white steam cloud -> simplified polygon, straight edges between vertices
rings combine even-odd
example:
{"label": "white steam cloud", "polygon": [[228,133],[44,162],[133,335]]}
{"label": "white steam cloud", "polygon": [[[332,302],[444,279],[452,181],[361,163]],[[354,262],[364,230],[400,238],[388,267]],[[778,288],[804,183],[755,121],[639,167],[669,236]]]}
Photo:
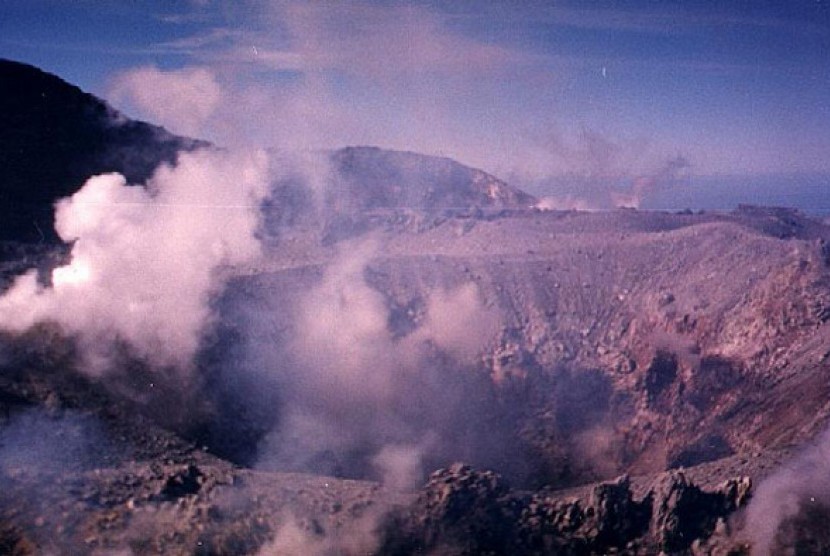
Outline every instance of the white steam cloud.
{"label": "white steam cloud", "polygon": [[284,524],[279,528],[271,541],[267,543],[257,552],[257,556],[278,556],[300,554],[311,556],[327,556],[335,554],[347,555],[370,554],[376,553],[380,540],[377,529],[382,518],[382,512],[368,512],[350,523],[348,528],[330,530],[325,534],[317,533],[295,517],[289,515]]}
{"label": "white steam cloud", "polygon": [[[428,293],[424,303],[424,313],[411,333],[398,338],[390,328],[391,307],[388,300],[365,280],[366,269],[380,249],[376,240],[344,243],[339,254],[326,269],[321,281],[297,302],[292,331],[282,354],[277,346],[252,346],[252,351],[266,350],[250,357],[258,361],[282,361],[283,365],[275,370],[284,392],[280,423],[261,448],[260,466],[267,468],[312,469],[328,473],[337,472],[339,458],[352,461],[363,474],[374,469],[376,477],[395,489],[413,488],[422,478],[421,462],[425,454],[440,450],[445,425],[438,413],[451,411],[440,390],[443,379],[449,390],[452,378],[439,376],[441,372],[453,373],[454,369],[440,369],[434,358],[438,352],[460,365],[470,364],[496,333],[499,320],[497,312],[484,306],[476,284],[467,283],[448,290],[438,288]],[[426,421],[413,415],[430,414]],[[356,471],[345,469],[347,475]]]}
{"label": "white steam cloud", "polygon": [[480,293],[475,283],[469,282],[449,291],[440,289],[433,291],[427,301],[426,321],[415,337],[426,342],[432,342],[438,347],[461,361],[466,361],[475,356],[494,335],[497,322],[495,313],[484,308],[481,303]]}
{"label": "white steam cloud", "polygon": [[153,121],[177,133],[193,136],[201,135],[205,125],[221,105],[225,104],[225,92],[212,71],[208,68],[198,67],[185,68],[180,70],[162,71],[154,67],[141,67],[120,74],[113,81],[110,92],[113,101],[132,107]]}
{"label": "white steam cloud", "polygon": [[372,463],[378,471],[381,478],[381,482],[389,488],[402,491],[414,488],[422,478],[421,461],[423,455],[422,448],[409,445],[398,445],[390,444],[382,448],[373,459]]}
{"label": "white steam cloud", "polygon": [[793,461],[785,465],[761,483],[756,490],[748,507],[743,533],[751,541],[753,556],[765,556],[778,553],[784,548],[776,546],[776,538],[785,522],[800,514],[815,511],[812,507],[823,507],[825,512],[830,508],[830,430],[821,435],[817,444],[808,449]]}
{"label": "white steam cloud", "polygon": [[550,196],[544,197],[540,199],[535,208],[545,211],[551,210],[556,211],[588,211],[597,210],[597,206],[587,199],[567,195],[562,197]]}
{"label": "white steam cloud", "polygon": [[263,153],[231,154],[205,150],[181,155],[176,167],[162,166],[144,188],[127,186],[124,178],[116,173],[93,177],[71,197],[60,201],[56,208],[56,230],[63,240],[73,242],[70,264],[53,270],[51,286],[39,285],[35,270],[19,277],[0,299],[0,328],[20,332],[41,321],[55,321],[80,340],[91,372],[101,373],[110,361],[114,345],[125,341],[139,356],[154,365],[186,368],[198,348],[200,336],[211,315],[209,299],[222,285],[215,272],[220,265],[246,263],[258,257],[261,249],[255,237],[260,202],[268,190],[268,159]]}
{"label": "white steam cloud", "polygon": [[476,284],[468,283],[450,291],[436,290],[428,298],[424,322],[414,333],[403,338],[395,338],[388,325],[390,312],[387,300],[367,283],[364,276],[367,266],[380,247],[376,242],[369,240],[345,245],[338,256],[326,270],[321,284],[302,300],[298,313],[296,337],[290,348],[296,359],[311,367],[306,380],[313,381],[316,387],[348,394],[350,400],[369,399],[381,401],[394,393],[397,375],[404,372],[413,372],[424,356],[425,346],[431,343],[461,361],[469,360],[493,337],[497,320],[495,313],[483,307]]}
{"label": "white steam cloud", "polygon": [[[211,26],[181,26],[179,36],[153,46],[160,51],[175,55],[185,68],[172,70],[143,67],[126,70],[109,84],[108,96],[123,112],[155,121],[183,134],[199,130],[198,136],[222,145],[258,145],[292,149],[335,148],[350,144],[375,145],[434,154],[442,154],[494,172],[501,167],[513,167],[517,158],[527,153],[523,122],[516,121],[515,110],[492,110],[494,97],[510,101],[515,95],[504,95],[503,83],[528,83],[536,91],[558,81],[549,67],[539,72],[539,60],[523,50],[475,38],[459,30],[453,15],[435,7],[408,3],[380,5],[369,1],[308,3],[295,0],[265,0],[251,3],[213,2],[207,11],[216,17]],[[176,109],[192,99],[195,115]],[[498,138],[481,131],[481,125],[500,130]]]}
{"label": "white steam cloud", "polygon": [[549,150],[550,159],[549,178],[536,179],[518,174],[512,176],[515,185],[527,184],[528,189],[538,190],[540,199],[537,208],[541,210],[604,210],[616,208],[638,208],[688,180],[691,167],[689,160],[681,155],[667,156],[663,150],[642,141],[627,141],[611,138],[599,133],[586,130],[572,140],[557,136],[549,137],[540,141],[541,146]]}
{"label": "white steam cloud", "polygon": [[385,300],[363,280],[363,272],[376,247],[372,242],[349,246],[328,268],[320,286],[311,291],[301,304],[297,325],[298,334],[292,348],[301,360],[322,371],[319,376],[309,375],[316,383],[315,388],[349,393],[350,399],[382,399],[390,393],[392,378],[389,372],[396,354],[392,336],[387,329],[387,309]]}

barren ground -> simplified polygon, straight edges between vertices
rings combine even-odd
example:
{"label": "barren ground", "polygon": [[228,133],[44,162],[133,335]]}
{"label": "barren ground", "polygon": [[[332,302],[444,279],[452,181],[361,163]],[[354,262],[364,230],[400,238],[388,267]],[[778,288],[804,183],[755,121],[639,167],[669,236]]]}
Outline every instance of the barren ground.
{"label": "barren ground", "polygon": [[[363,273],[368,284],[385,298],[401,335],[417,327],[425,292],[474,282],[485,304],[501,314],[499,330],[466,371],[485,377],[494,404],[509,417],[510,433],[527,464],[499,469],[504,453],[471,462],[477,467],[493,466],[517,487],[518,499],[541,487],[550,499],[591,498],[591,483],[630,473],[634,499],[641,499],[668,468],[686,467],[686,478],[710,491],[729,478],[748,475],[756,485],[825,427],[828,412],[827,349],[830,296],[825,226],[790,212],[749,210],[729,215],[679,215],[621,211],[606,213],[523,212],[490,217],[392,218],[369,234],[377,246]],[[396,492],[360,476],[345,464],[347,478],[246,469],[244,465],[264,427],[254,416],[214,407],[204,410],[204,427],[185,426],[181,415],[158,412],[161,402],[142,403],[133,395],[140,381],[127,384],[85,378],[75,370],[71,341],[47,325],[20,338],[3,337],[0,382],[0,439],[8,456],[1,462],[0,552],[16,554],[112,552],[183,554],[289,553],[301,546],[324,553],[355,553],[413,546],[383,544],[389,516],[413,506],[417,492]],[[227,324],[243,306],[272,311],[274,342],[290,324],[282,315],[299,293],[321,280],[326,265],[344,244],[322,244],[313,232],[295,227],[274,238],[264,263],[253,268],[226,269],[232,279],[218,310]],[[44,258],[36,248],[6,247],[4,277]],[[44,436],[42,452],[14,452],[15,435]],[[628,550],[650,552],[655,533],[652,529]],[[160,379],[158,399],[176,398]],[[72,451],[72,466],[49,463]],[[201,407],[191,398],[182,407]]]}

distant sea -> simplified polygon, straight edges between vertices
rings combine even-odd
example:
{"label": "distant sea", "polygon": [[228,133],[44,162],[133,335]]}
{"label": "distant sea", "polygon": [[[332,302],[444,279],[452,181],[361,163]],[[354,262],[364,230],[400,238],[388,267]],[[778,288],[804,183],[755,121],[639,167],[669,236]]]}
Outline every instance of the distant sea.
{"label": "distant sea", "polygon": [[642,204],[643,209],[676,211],[685,209],[729,211],[741,204],[747,204],[795,208],[811,215],[825,217],[830,215],[830,174],[808,174],[788,175],[740,176],[693,176],[652,193]]}

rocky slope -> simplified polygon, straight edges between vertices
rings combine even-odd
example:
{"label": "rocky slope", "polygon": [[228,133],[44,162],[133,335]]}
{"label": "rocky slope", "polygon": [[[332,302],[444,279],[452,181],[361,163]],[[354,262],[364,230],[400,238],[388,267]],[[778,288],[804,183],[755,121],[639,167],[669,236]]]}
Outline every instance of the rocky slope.
{"label": "rocky slope", "polygon": [[[658,215],[626,211],[600,214],[532,212],[490,218],[446,217],[429,227],[393,225],[373,231],[372,240],[383,246],[366,261],[364,280],[387,301],[391,327],[404,336],[419,328],[427,292],[474,282],[485,304],[501,315],[498,331],[469,365],[458,386],[470,396],[457,399],[449,424],[473,415],[463,430],[515,441],[492,452],[434,453],[430,465],[448,465],[456,456],[501,471],[520,488],[546,488],[534,494],[510,490],[492,476],[457,467],[431,478],[420,497],[397,496],[361,479],[360,467],[341,453],[346,480],[256,473],[231,466],[210,453],[244,463],[273,424],[273,400],[264,384],[247,384],[204,361],[207,381],[187,398],[158,378],[155,398],[137,403],[126,378],[89,382],[73,372],[72,346],[47,328],[4,343],[2,388],[7,430],[14,431],[32,408],[44,408],[48,424],[68,418],[70,427],[103,427],[111,449],[74,469],[37,469],[18,464],[5,466],[5,538],[21,553],[43,549],[63,530],[69,547],[130,547],[139,553],[169,552],[194,553],[207,542],[216,554],[248,551],[289,542],[310,543],[321,550],[355,519],[370,531],[356,543],[387,553],[408,553],[426,545],[451,553],[480,554],[485,541],[492,553],[543,553],[552,549],[594,554],[616,549],[646,553],[660,546],[674,553],[714,545],[736,548],[743,540],[730,536],[730,517],[747,496],[743,475],[758,483],[786,458],[785,450],[810,440],[826,423],[827,254],[822,237],[826,231],[796,214],[758,211],[723,215]],[[318,283],[342,244],[321,243],[319,229],[313,237],[299,231],[283,235],[260,267],[237,269],[222,306],[289,307],[292,298]],[[210,497],[217,488],[250,518],[228,518]],[[553,491],[623,474],[634,478],[594,490]],[[485,498],[441,492],[445,485],[481,483]],[[489,542],[478,533],[487,520],[497,520],[499,533]],[[40,500],[65,512],[65,518],[45,517]],[[691,470],[659,479],[659,472],[680,465]],[[168,512],[188,530],[165,529]],[[46,481],[56,486],[33,500],[30,495]],[[663,524],[681,522],[682,542]],[[333,508],[383,508],[363,522],[364,511]],[[277,319],[269,337],[279,343],[281,326]],[[198,444],[183,442],[164,429],[183,434]],[[234,313],[225,312],[222,319],[233,328]],[[787,224],[793,233],[769,233]],[[689,477],[708,493],[690,487]],[[689,516],[665,518],[667,511]]]}
{"label": "rocky slope", "polygon": [[348,147],[332,153],[331,161],[338,185],[331,190],[333,204],[353,212],[363,212],[378,209],[398,209],[429,212],[512,209],[530,208],[538,202],[535,198],[482,171],[466,167],[448,158],[429,157],[414,153],[386,151],[377,148],[357,147]]}
{"label": "rocky slope", "polygon": [[[414,328],[428,291],[474,282],[486,304],[501,314],[501,328],[479,363],[497,386],[505,404],[522,407],[515,424],[520,435],[548,461],[579,460],[580,441],[593,445],[601,466],[553,471],[544,479],[564,484],[624,472],[652,472],[765,448],[778,448],[805,440],[821,429],[827,414],[823,378],[828,312],[827,267],[823,228],[792,212],[783,215],[810,231],[777,238],[782,215],[775,212],[740,212],[730,215],[666,215],[629,212],[593,214],[533,213],[491,220],[454,218],[426,231],[385,231],[374,237],[384,247],[366,268],[367,281],[386,298],[391,310],[414,310],[397,325]],[[309,244],[297,236],[279,246],[266,267],[255,269],[253,277],[237,281],[237,302],[288,307],[308,284],[320,279],[320,270],[337,248]]]}
{"label": "rocky slope", "polygon": [[[503,315],[498,332],[467,371],[488,381],[461,381],[466,394],[452,420],[466,414],[482,421],[465,425],[466,434],[515,435],[517,443],[494,454],[468,453],[477,465],[493,466],[522,488],[546,488],[534,494],[510,490],[495,476],[457,467],[431,478],[419,498],[400,497],[391,510],[385,506],[366,541],[390,553],[406,553],[427,545],[451,553],[541,553],[555,549],[600,554],[614,547],[648,554],[656,545],[675,553],[712,543],[736,547],[741,539],[727,537],[729,517],[748,497],[744,476],[759,482],[787,457],[783,451],[811,439],[826,423],[825,341],[827,260],[820,229],[781,238],[766,232],[778,212],[746,211],[730,215],[656,215],[628,212],[598,214],[530,213],[490,219],[450,218],[428,229],[376,231],[373,238],[385,247],[369,260],[364,272],[368,284],[383,295],[403,332],[417,329],[424,295],[436,287],[475,282],[485,303]],[[115,424],[145,414],[141,425],[116,425],[150,433],[127,441],[131,447],[63,477],[62,481],[79,481],[106,498],[92,510],[89,519],[100,520],[103,511],[132,503],[163,511],[171,502],[162,493],[170,480],[195,485],[220,472],[219,486],[250,476],[294,485],[300,476],[275,474],[272,479],[233,467],[175,438],[156,430],[159,423],[206,445],[207,450],[240,462],[270,427],[268,388],[233,390],[231,376],[215,377],[190,400],[158,383],[154,402],[128,402],[130,386],[112,381],[89,385],[71,373],[71,346],[50,335],[47,341],[24,340],[17,351],[5,350],[4,403],[13,423],[27,404],[108,415]],[[283,238],[260,269],[241,269],[227,294],[237,309],[243,305],[289,307],[292,298],[322,279],[324,264],[337,256],[338,246],[321,243]],[[258,546],[277,541],[281,527],[300,527],[300,541],[325,544],[331,525],[318,524],[338,513],[318,508],[327,487],[347,489],[335,495],[340,505],[354,484],[373,508],[392,496],[372,483],[309,479],[308,502],[314,509],[291,509],[315,517],[301,526],[270,507],[292,507],[279,494],[265,506],[261,532],[249,523],[242,536]],[[91,535],[107,546],[143,546],[120,524]],[[187,547],[228,532],[209,520],[216,529],[206,537],[171,537],[141,551]],[[632,482],[556,493],[556,489],[614,477],[623,472],[633,474]],[[8,492],[26,492],[37,479],[12,468]],[[202,429],[169,410],[171,399],[191,417],[202,406]],[[237,496],[254,505],[270,490],[257,484]],[[456,484],[462,489],[481,484],[483,495],[441,493]],[[39,518],[32,512],[10,515],[10,523],[31,525]],[[499,533],[488,542],[479,533],[489,520],[497,520]],[[666,518],[666,498],[693,517]],[[678,522],[690,529],[677,538],[662,524]],[[361,478],[360,466],[341,463],[347,477]],[[176,508],[195,523],[201,523],[199,509]],[[688,472],[660,477],[659,472],[679,466],[690,467]],[[71,491],[58,491],[59,505],[73,500]],[[381,533],[388,518],[401,535]],[[435,455],[434,464],[452,461],[452,452]],[[202,503],[197,491],[179,505]],[[690,485],[689,478],[708,489],[705,494]],[[465,509],[452,509],[456,495]],[[126,521],[137,519],[126,505]],[[80,521],[73,530],[91,530]],[[486,394],[484,406],[473,398]]]}
{"label": "rocky slope", "polygon": [[[311,155],[320,183],[308,183],[308,172],[289,172],[276,179],[262,213],[262,258],[254,266],[221,269],[227,288],[211,303],[217,317],[205,335],[193,372],[186,379],[131,358],[126,346],[111,374],[89,375],[74,338],[46,322],[21,335],[0,335],[0,553],[268,554],[301,553],[477,554],[745,553],[755,537],[743,530],[747,502],[768,478],[827,426],[830,383],[826,379],[830,338],[830,227],[790,210],[745,207],[730,214],[537,211],[533,198],[480,171],[443,159],[364,147]],[[34,68],[2,61],[0,170],[3,174],[2,246],[0,286],[28,268],[38,268],[43,279],[67,257],[66,247],[48,244],[52,203],[98,171],[119,170],[138,183],[180,149],[205,146],[119,117],[103,103]],[[771,547],[826,547],[819,510],[789,515]],[[420,460],[405,470],[427,480],[419,492],[380,477],[377,454],[400,459],[407,444],[418,444]],[[322,316],[324,334],[298,357],[297,345],[312,335],[303,326],[313,304],[345,308]],[[821,487],[795,488],[794,507],[830,504]],[[280,427],[300,415],[300,434],[280,436]],[[324,367],[352,372],[354,383],[337,374],[314,374]],[[331,441],[319,422],[335,427],[339,441]]]}

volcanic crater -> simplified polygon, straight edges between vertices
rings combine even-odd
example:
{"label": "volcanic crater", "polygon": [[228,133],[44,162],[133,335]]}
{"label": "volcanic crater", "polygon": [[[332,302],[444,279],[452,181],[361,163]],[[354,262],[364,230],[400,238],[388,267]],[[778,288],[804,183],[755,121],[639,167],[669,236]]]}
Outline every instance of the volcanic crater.
{"label": "volcanic crater", "polygon": [[[324,190],[315,190],[305,177],[308,159],[270,180],[256,233],[261,255],[249,263],[218,266],[196,355],[185,373],[172,365],[156,367],[114,332],[105,373],[86,369],[83,334],[49,318],[24,330],[3,330],[0,342],[0,553],[325,554],[598,554],[609,553],[744,554],[767,533],[754,530],[752,503],[770,503],[764,488],[820,440],[827,421],[830,296],[830,227],[795,210],[745,206],[731,212],[668,213],[624,209],[599,212],[541,210],[533,197],[488,174],[446,159],[361,146],[307,155],[324,170]],[[221,149],[125,119],[95,98],[29,66],[3,61],[1,82],[27,84],[1,94],[2,153],[24,153],[21,164],[0,160],[13,217],[0,222],[0,277],[7,296],[21,274],[32,268],[43,289],[52,288],[53,269],[72,263],[74,246],[53,234],[51,204],[73,193],[89,176],[120,171],[133,183],[153,182],[149,169],[195,152],[221,153]],[[777,528],[770,546],[820,552],[828,547],[813,488],[804,488]],[[48,127],[75,139],[46,145],[58,154],[45,156],[39,127],[19,134],[29,112],[52,119]],[[67,157],[74,161],[73,172],[63,172]]]}

